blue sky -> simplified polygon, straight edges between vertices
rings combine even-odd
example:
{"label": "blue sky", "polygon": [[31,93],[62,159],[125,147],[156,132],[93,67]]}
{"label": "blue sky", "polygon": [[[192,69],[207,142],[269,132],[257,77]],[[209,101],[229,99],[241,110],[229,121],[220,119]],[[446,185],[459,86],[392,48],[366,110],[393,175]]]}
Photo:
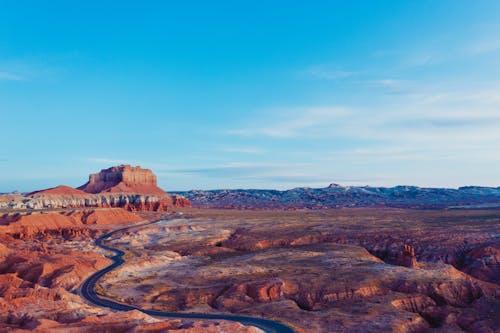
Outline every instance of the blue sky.
{"label": "blue sky", "polygon": [[90,173],[115,164],[126,163],[151,168],[158,176],[160,186],[168,190],[227,188],[290,188],[300,186],[322,187],[332,182],[348,185],[383,185],[409,184],[423,186],[500,185],[500,3],[496,1],[230,1],[88,1],[0,1],[0,192],[16,190],[26,191],[60,184],[81,185]]}

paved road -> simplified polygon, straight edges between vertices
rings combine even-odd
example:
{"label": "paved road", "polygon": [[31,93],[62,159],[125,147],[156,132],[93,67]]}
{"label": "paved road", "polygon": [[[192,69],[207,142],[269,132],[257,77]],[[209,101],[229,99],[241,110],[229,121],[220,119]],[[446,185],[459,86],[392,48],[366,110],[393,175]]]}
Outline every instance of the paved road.
{"label": "paved road", "polygon": [[[110,259],[114,262],[111,265],[95,273],[85,280],[81,286],[79,291],[80,295],[88,301],[98,306],[109,308],[115,310],[121,311],[138,310],[152,316],[173,318],[204,319],[225,320],[238,322],[247,325],[255,326],[268,333],[294,333],[295,331],[289,327],[279,322],[255,317],[232,315],[216,314],[194,313],[185,313],[167,312],[143,309],[130,305],[119,303],[113,300],[104,298],[96,294],[95,290],[95,286],[98,280],[107,273],[124,263],[122,257],[125,253],[123,251],[104,245],[103,240],[115,234],[137,226],[137,225],[119,229],[103,235],[95,240],[95,244],[102,248],[115,253]],[[160,221],[154,221],[146,224],[156,223]]]}

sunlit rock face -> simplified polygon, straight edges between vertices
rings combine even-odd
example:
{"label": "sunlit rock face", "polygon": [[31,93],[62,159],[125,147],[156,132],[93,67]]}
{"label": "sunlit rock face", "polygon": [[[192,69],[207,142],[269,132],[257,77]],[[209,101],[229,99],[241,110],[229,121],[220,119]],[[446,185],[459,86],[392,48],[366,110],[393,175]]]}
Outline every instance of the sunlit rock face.
{"label": "sunlit rock face", "polygon": [[173,207],[190,207],[190,201],[180,195],[170,195],[157,186],[157,178],[151,170],[125,165],[121,165],[102,170],[98,173],[89,176],[89,181],[77,189],[62,185],[52,188],[29,193],[24,196],[18,195],[1,196],[0,208],[32,210],[47,209],[99,207],[103,208],[120,207],[132,211],[166,211]]}
{"label": "sunlit rock face", "polygon": [[91,174],[87,183],[78,188],[79,189],[85,192],[94,194],[106,192],[107,193],[137,193],[144,194],[167,195],[164,191],[157,186],[157,178],[150,169],[143,169],[139,166],[133,167],[129,165],[121,165],[101,170],[99,173]]}

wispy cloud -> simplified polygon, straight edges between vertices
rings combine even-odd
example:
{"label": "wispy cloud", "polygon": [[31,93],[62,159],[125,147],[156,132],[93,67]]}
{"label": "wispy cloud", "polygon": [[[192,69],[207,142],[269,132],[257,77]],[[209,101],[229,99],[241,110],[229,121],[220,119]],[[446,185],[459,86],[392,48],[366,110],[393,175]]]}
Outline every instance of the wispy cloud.
{"label": "wispy cloud", "polygon": [[336,69],[332,69],[325,65],[315,65],[317,66],[312,66],[300,72],[301,75],[314,78],[328,80],[333,80],[346,78],[351,77],[357,74],[356,72]]}
{"label": "wispy cloud", "polygon": [[220,147],[216,149],[216,150],[228,153],[247,154],[262,154],[266,152],[266,150],[262,148],[256,147]]}
{"label": "wispy cloud", "polygon": [[[197,174],[212,177],[217,177],[224,176],[228,177],[243,176],[249,176],[258,173],[260,174],[274,170],[281,170],[286,168],[286,164],[272,163],[259,163],[237,162],[230,163],[227,163],[205,168],[189,168],[171,169],[165,172],[171,173],[192,174]],[[302,163],[301,166],[305,166]]]}
{"label": "wispy cloud", "polygon": [[335,171],[323,169],[312,163],[228,163],[205,168],[182,168],[159,172],[158,175],[162,177],[175,179],[181,177],[185,177],[191,179],[212,179],[222,182],[217,184],[231,184],[229,185],[216,185],[217,188],[265,188],[288,189],[294,187],[324,187],[333,182],[338,183],[354,185],[364,185],[385,180],[386,177],[373,174],[368,177],[359,177],[355,178]]}
{"label": "wispy cloud", "polygon": [[[351,114],[350,109],[343,107],[303,107],[301,108],[293,108],[272,110],[274,119],[267,118],[266,124],[262,126],[262,124],[255,124],[255,126],[239,129],[229,131],[229,134],[243,136],[265,136],[279,138],[290,138],[304,135],[310,129],[330,123]],[[270,113],[269,110],[265,112]]]}
{"label": "wispy cloud", "polygon": [[84,158],[84,160],[91,163],[100,164],[106,164],[111,166],[113,165],[126,164],[130,164],[135,162],[129,160],[123,159],[110,158],[94,157],[90,157],[88,158]]}
{"label": "wispy cloud", "polygon": [[500,141],[500,100],[497,88],[489,86],[487,90],[476,86],[474,91],[468,87],[460,89],[448,89],[441,87],[423,85],[415,88],[415,92],[391,97],[387,103],[361,108],[341,106],[324,107],[319,109],[313,107],[300,109],[292,108],[286,112],[281,110],[274,115],[268,112],[266,122],[250,121],[251,126],[230,133],[245,136],[257,136],[284,139],[297,139],[320,140],[324,142],[331,142],[332,146],[341,146],[343,142],[370,142],[371,145],[378,144],[386,150],[357,147],[349,152],[338,152],[334,154],[336,158],[348,159],[361,158],[367,160],[374,158],[409,160],[433,160],[444,159],[460,161],[470,156],[492,160],[486,156],[494,152],[500,162],[500,149],[496,143]]}
{"label": "wispy cloud", "polygon": [[12,72],[0,71],[0,80],[15,81],[24,81],[28,79],[26,77],[19,74],[13,73]]}
{"label": "wispy cloud", "polygon": [[478,42],[472,44],[468,46],[465,50],[468,54],[473,55],[480,55],[500,50],[500,42],[499,38],[494,40],[485,40]]}
{"label": "wispy cloud", "polygon": [[480,56],[489,53],[495,52],[500,50],[500,22],[485,22],[475,27],[476,32],[474,40],[467,42],[464,47],[463,51],[466,55],[475,56]]}
{"label": "wispy cloud", "polygon": [[[333,181],[331,174],[320,173],[316,172],[312,173],[310,171],[313,165],[309,163],[242,163],[234,162],[205,168],[187,168],[175,169],[159,172],[160,175],[168,177],[177,177],[180,175],[186,175],[190,177],[210,178],[219,179],[235,184],[257,184],[261,183],[280,184],[279,188],[289,188],[295,186],[325,186]],[[354,181],[351,179],[348,180],[337,176],[336,181]]]}
{"label": "wispy cloud", "polygon": [[375,85],[377,85],[388,88],[395,89],[401,89],[405,88],[409,86],[411,82],[408,80],[386,78],[384,79],[380,79],[372,81]]}

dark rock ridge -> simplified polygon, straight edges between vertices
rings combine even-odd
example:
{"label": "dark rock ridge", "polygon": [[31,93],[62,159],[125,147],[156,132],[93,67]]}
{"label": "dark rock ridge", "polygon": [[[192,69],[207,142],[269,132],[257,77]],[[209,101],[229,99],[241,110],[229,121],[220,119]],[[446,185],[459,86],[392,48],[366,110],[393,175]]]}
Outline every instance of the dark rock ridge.
{"label": "dark rock ridge", "polygon": [[429,208],[481,208],[500,207],[500,187],[483,187],[469,186],[456,189],[444,188],[424,188],[413,186],[379,187],[363,186],[342,186],[333,184],[325,188],[297,188],[283,191],[271,190],[240,189],[236,190],[195,190],[183,192],[174,192],[186,197],[194,207],[215,208],[262,209],[312,209],[358,207],[377,207],[418,208],[422,209]]}
{"label": "dark rock ridge", "polygon": [[99,207],[103,208],[120,207],[132,211],[142,210],[165,211],[170,207],[186,207],[191,205],[184,196],[166,193],[157,186],[157,179],[151,170],[125,165],[121,165],[102,170],[98,173],[90,175],[88,182],[77,189],[63,185],[48,189],[32,192],[22,196],[4,196],[0,203],[0,208],[33,210],[42,209],[76,208]]}

